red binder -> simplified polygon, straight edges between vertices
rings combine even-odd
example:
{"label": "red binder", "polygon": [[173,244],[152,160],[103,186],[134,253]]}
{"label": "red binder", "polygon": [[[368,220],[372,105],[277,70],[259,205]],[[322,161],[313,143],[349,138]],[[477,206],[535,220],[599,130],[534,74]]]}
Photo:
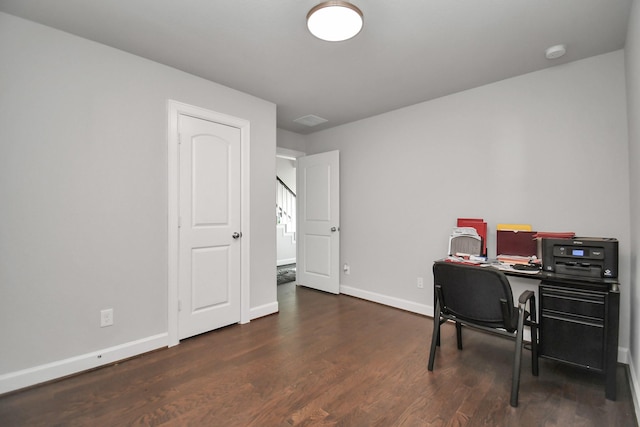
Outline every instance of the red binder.
{"label": "red binder", "polygon": [[475,228],[482,240],[482,255],[487,257],[487,223],[483,219],[479,218],[457,218],[457,227],[471,227]]}

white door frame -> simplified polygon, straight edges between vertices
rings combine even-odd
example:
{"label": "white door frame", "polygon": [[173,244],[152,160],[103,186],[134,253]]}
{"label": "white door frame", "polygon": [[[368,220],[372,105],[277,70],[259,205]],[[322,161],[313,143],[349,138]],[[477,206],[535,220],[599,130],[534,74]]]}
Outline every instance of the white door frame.
{"label": "white door frame", "polygon": [[251,239],[250,226],[250,167],[250,121],[219,113],[173,100],[168,100],[168,343],[169,347],[179,344],[178,331],[178,311],[179,281],[178,277],[179,249],[179,153],[178,117],[182,114],[239,128],[241,133],[241,229],[243,236],[241,240],[241,256],[240,323],[244,324],[250,322],[250,288],[250,243]]}

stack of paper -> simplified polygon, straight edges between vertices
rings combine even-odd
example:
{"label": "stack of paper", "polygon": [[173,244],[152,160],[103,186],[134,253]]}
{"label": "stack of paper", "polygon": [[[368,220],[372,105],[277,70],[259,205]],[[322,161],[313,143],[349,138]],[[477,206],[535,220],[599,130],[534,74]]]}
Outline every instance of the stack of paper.
{"label": "stack of paper", "polygon": [[534,256],[528,256],[506,255],[498,255],[497,258],[498,261],[505,264],[516,265],[514,264],[528,265],[538,259]]}

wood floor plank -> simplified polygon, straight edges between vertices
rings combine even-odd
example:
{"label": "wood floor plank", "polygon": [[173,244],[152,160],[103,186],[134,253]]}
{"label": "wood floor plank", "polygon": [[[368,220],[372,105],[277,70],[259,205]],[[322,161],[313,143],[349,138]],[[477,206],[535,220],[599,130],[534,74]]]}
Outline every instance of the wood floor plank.
{"label": "wood floor plank", "polygon": [[532,377],[529,351],[523,357],[519,408],[509,406],[513,341],[464,329],[464,351],[457,351],[454,326],[445,323],[442,328],[442,345],[438,349],[433,373],[426,369],[433,321],[429,318],[346,296],[325,294],[289,283],[278,287],[279,313],[184,340],[178,346],[149,353],[117,364],[0,397],[0,426],[111,426],[134,425],[157,426],[253,426],[257,427],[324,426],[563,426],[637,426],[626,366],[618,366],[618,400],[614,402],[604,399],[604,379],[601,375],[542,359],[540,363],[540,377]]}

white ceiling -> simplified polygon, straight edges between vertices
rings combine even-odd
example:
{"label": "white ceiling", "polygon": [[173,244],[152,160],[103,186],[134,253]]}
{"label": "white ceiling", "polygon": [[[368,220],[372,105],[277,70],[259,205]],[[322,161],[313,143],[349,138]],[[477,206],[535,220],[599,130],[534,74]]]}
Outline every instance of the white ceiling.
{"label": "white ceiling", "polygon": [[[365,23],[362,32],[351,40],[336,43],[322,42],[309,34],[305,25],[306,14],[319,0],[0,0],[0,11],[25,18],[159,62],[264,99],[277,104],[278,127],[304,134],[324,129],[525,73],[623,48],[631,0],[351,0],[363,11]],[[545,59],[544,49],[559,43],[567,44],[568,55],[553,61]],[[326,118],[328,122],[311,128],[294,123],[293,119],[310,114]]]}

